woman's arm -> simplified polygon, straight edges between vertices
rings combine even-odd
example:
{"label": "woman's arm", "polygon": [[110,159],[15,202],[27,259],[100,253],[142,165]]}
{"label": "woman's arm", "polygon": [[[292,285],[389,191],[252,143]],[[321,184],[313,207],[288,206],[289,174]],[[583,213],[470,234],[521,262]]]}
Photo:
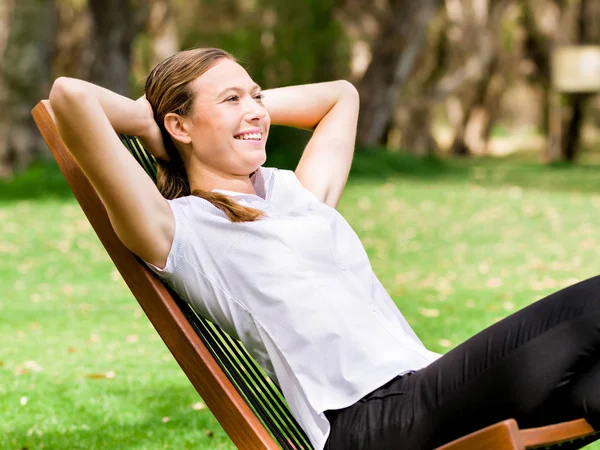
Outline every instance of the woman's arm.
{"label": "woman's arm", "polygon": [[50,102],[61,137],[80,166],[101,197],[107,209],[110,220],[118,236],[129,249],[145,260],[160,267],[164,267],[174,233],[174,220],[169,206],[152,181],[121,142],[116,132],[142,136],[146,142],[154,143],[155,152],[160,156],[160,132],[154,121],[151,109],[144,98],[135,101],[81,80],[60,77],[54,82],[50,95]]}
{"label": "woman's arm", "polygon": [[264,91],[264,103],[271,117],[272,124],[314,129],[313,135],[303,153],[295,172],[301,183],[324,203],[336,207],[345,186],[353,157],[359,106],[359,98],[357,90],[349,82],[341,80],[329,82],[280,88]]}

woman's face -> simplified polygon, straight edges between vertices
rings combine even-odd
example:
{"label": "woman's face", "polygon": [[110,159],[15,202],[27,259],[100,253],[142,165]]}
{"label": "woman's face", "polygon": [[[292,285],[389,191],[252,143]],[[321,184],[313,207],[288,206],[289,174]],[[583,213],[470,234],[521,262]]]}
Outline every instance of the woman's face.
{"label": "woman's face", "polygon": [[195,96],[189,118],[190,124],[189,130],[195,159],[206,167],[226,175],[247,175],[255,171],[266,159],[265,147],[270,124],[270,117],[261,100],[262,96],[260,87],[254,82],[244,68],[237,63],[228,59],[223,59],[191,83]]}

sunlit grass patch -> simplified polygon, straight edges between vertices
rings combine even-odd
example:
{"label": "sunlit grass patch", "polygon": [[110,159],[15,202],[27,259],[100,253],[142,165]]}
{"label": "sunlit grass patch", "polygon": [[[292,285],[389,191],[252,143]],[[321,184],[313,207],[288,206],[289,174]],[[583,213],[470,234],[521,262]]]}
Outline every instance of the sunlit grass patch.
{"label": "sunlit grass patch", "polygon": [[[125,448],[142,449],[179,448],[234,449],[231,443],[209,411],[198,406],[200,399],[125,286],[79,208],[51,167],[39,166],[31,173],[0,185],[0,282],[3,288],[0,303],[0,409],[4,412],[0,427],[0,448]],[[359,155],[339,208],[363,241],[377,275],[428,348],[443,353],[478,331],[548,293],[596,274],[599,254],[598,211],[600,204],[599,178],[593,166],[548,168],[526,159],[421,162],[401,155]],[[40,177],[52,179],[48,191]],[[27,192],[28,182],[38,187]]]}

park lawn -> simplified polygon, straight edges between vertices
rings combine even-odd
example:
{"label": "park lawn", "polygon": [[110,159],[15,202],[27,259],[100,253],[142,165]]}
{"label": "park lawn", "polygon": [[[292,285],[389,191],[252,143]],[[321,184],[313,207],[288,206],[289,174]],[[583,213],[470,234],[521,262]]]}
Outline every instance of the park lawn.
{"label": "park lawn", "polygon": [[[233,445],[196,393],[128,291],[54,166],[40,165],[10,181],[0,183],[0,342],[0,449],[156,449],[169,448],[234,449]],[[339,209],[362,239],[377,275],[428,348],[444,353],[479,330],[548,293],[596,274],[599,254],[598,211],[600,204],[600,184],[594,161],[586,161],[575,167],[543,167],[528,156],[501,160],[477,159],[466,161],[420,161],[401,155],[359,154]]]}

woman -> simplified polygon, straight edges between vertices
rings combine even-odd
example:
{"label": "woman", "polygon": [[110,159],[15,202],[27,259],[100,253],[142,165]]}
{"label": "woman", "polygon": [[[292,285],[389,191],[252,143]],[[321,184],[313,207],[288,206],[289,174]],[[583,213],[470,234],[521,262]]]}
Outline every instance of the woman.
{"label": "woman", "polygon": [[[83,81],[63,78],[56,80],[49,98],[62,137],[101,196],[119,238],[198,311],[240,339],[282,389],[292,411],[316,449],[430,449],[482,427],[513,416],[523,426],[534,426],[583,417],[600,430],[600,278],[589,279],[552,295],[499,322],[442,356],[426,350],[375,276],[359,239],[335,208],[345,185],[352,159],[358,111],[358,93],[349,83],[340,81],[262,91],[230,54],[218,49],[195,49],[176,54],[159,64],[147,77],[145,98],[133,101]],[[295,172],[265,168],[265,143],[271,123],[315,129]],[[120,142],[114,131],[139,136],[158,160],[158,184],[154,185]]]}

